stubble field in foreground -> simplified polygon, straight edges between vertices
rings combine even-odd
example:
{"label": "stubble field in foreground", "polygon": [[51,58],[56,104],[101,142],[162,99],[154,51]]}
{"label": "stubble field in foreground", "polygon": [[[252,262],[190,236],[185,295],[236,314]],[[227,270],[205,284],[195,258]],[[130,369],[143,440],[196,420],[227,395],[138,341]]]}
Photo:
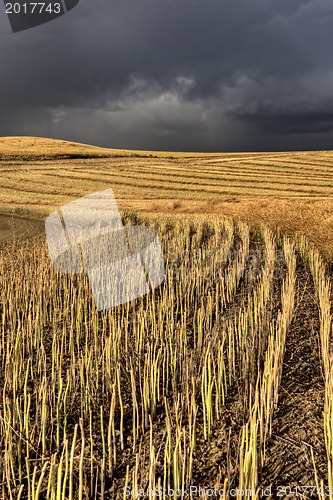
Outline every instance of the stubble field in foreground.
{"label": "stubble field in foreground", "polygon": [[[254,225],[264,223],[273,229],[280,227],[287,235],[304,234],[333,261],[333,151],[273,153],[188,153],[113,150],[56,140],[26,137],[0,138],[0,217],[0,225],[6,225],[8,233],[21,234],[25,227],[30,232],[42,231],[42,221],[51,211],[80,196],[112,187],[120,210],[143,213],[178,214],[213,214],[240,219]],[[30,221],[21,219],[19,215],[29,217]]]}
{"label": "stubble field in foreground", "polygon": [[[107,150],[63,141],[21,137],[0,139],[0,492],[4,499],[117,499],[138,498],[157,487],[167,492],[191,487],[204,499],[215,488],[225,493],[223,498],[244,498],[244,489],[257,499],[265,493],[273,498],[333,498],[333,389],[331,291],[333,247],[333,152],[205,154]],[[158,230],[166,260],[166,277],[162,285],[145,297],[108,311],[97,312],[86,276],[61,275],[52,269],[44,237],[44,218],[53,210],[78,197],[112,187],[120,210],[127,213],[124,221],[140,222],[134,211]]]}
{"label": "stubble field in foreground", "polygon": [[293,240],[262,227],[253,231],[245,223],[207,216],[177,220],[162,216],[145,220],[159,232],[166,261],[166,278],[158,288],[146,296],[108,311],[97,312],[86,276],[65,275],[52,270],[44,239],[5,247],[0,254],[0,322],[0,491],[3,498],[112,499],[142,498],[142,491],[165,491],[164,498],[174,498],[171,493],[180,488],[201,488],[199,498],[214,488],[226,493],[219,498],[244,498],[244,490],[251,491],[251,498],[261,498],[261,491],[272,491],[272,497],[307,498],[333,498],[332,470],[333,433],[331,335],[332,331],[330,277],[317,251],[303,239]]}

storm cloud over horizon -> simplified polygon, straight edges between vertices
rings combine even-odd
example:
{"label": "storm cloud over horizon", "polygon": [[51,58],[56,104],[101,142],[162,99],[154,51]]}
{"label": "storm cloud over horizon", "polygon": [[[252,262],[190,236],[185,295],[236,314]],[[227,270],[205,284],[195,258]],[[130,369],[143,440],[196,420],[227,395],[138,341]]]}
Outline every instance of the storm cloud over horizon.
{"label": "storm cloud over horizon", "polygon": [[234,0],[230,2],[218,0],[81,0],[78,6],[65,16],[33,29],[12,34],[3,4],[0,8],[0,135],[33,135],[60,138],[114,148],[201,151],[261,151],[307,149],[333,149],[333,2],[329,0]]}

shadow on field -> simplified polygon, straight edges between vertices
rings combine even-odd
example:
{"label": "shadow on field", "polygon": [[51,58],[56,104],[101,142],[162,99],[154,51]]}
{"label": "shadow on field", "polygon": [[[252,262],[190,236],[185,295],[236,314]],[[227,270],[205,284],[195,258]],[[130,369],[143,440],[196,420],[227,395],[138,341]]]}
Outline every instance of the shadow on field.
{"label": "shadow on field", "polygon": [[21,240],[34,237],[40,235],[45,232],[44,221],[40,219],[34,219],[30,217],[21,215],[0,213],[0,246],[11,242],[16,239]]}

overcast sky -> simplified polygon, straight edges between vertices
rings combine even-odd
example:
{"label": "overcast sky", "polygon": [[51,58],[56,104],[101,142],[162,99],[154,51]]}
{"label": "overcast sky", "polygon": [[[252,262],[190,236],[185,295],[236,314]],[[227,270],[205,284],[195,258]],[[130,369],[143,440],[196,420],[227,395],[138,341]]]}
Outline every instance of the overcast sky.
{"label": "overcast sky", "polygon": [[258,151],[310,149],[333,149],[333,0],[80,0],[78,6],[65,15],[39,27],[13,34],[2,2],[0,6],[0,135],[34,135],[65,139],[116,148],[203,151]]}

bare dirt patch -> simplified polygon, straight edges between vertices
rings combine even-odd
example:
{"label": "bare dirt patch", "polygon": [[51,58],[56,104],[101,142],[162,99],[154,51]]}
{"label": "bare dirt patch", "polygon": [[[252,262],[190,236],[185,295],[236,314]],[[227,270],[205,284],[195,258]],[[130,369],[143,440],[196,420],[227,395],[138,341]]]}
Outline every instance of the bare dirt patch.
{"label": "bare dirt patch", "polygon": [[41,220],[13,214],[0,214],[0,246],[10,242],[16,239],[21,240],[32,238],[41,234],[44,232],[44,222]]}

